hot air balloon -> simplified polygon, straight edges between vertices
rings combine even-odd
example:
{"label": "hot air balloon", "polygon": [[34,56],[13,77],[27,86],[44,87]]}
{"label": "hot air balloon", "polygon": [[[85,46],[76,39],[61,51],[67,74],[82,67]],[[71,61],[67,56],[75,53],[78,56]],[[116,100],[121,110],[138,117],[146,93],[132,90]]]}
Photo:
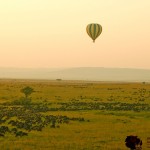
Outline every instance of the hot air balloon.
{"label": "hot air balloon", "polygon": [[102,30],[102,26],[100,24],[92,23],[90,24],[88,24],[86,28],[86,31],[89,36],[93,39],[93,42],[95,42],[95,39],[101,34]]}

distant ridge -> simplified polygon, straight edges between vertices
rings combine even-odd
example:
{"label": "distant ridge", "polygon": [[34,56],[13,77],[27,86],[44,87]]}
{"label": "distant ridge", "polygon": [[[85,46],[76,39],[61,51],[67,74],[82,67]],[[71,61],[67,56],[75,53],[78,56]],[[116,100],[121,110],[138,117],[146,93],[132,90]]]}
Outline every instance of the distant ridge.
{"label": "distant ridge", "polygon": [[111,68],[93,67],[80,67],[76,68],[41,68],[43,69],[37,68],[32,68],[34,69],[28,68],[0,68],[0,78],[22,79],[48,79],[53,80],[57,79],[68,80],[82,80],[101,81],[124,81],[143,82],[150,82],[150,69],[142,69],[118,68]]}

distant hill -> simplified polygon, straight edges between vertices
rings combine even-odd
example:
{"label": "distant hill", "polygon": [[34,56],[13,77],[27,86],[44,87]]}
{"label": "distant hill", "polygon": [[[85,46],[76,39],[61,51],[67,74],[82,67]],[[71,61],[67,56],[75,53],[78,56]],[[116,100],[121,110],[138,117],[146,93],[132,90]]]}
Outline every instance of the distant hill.
{"label": "distant hill", "polygon": [[139,69],[119,68],[111,68],[91,67],[81,67],[79,68],[59,68],[53,69],[49,68],[43,69],[32,69],[26,68],[28,69],[18,68],[0,68],[0,78],[4,78],[23,79],[53,79],[72,80],[83,80],[102,81],[128,81],[150,82],[150,70],[143,69]]}

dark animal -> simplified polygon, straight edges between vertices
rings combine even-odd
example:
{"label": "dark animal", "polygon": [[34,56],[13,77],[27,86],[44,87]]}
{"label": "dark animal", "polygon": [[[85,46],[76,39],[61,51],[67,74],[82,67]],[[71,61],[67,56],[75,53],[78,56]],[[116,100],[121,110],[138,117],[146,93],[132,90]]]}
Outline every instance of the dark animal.
{"label": "dark animal", "polygon": [[4,134],[2,133],[0,133],[0,137],[4,137]]}
{"label": "dark animal", "polygon": [[9,132],[9,128],[6,126],[0,126],[0,133],[5,134],[7,132]]}
{"label": "dark animal", "polygon": [[12,133],[16,133],[18,131],[17,128],[12,128],[11,131]]}
{"label": "dark animal", "polygon": [[27,136],[28,134],[28,133],[21,131],[19,131],[14,134],[16,134],[16,138],[17,137]]}
{"label": "dark animal", "polygon": [[142,150],[142,140],[136,136],[130,135],[131,136],[127,136],[125,140],[125,145],[129,148],[131,149],[129,150]]}

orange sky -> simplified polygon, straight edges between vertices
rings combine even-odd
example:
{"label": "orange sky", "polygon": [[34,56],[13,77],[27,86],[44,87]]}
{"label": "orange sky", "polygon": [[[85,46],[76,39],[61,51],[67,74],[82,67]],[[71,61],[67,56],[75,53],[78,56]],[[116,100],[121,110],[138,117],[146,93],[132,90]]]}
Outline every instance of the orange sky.
{"label": "orange sky", "polygon": [[[0,2],[0,67],[45,67],[105,67],[136,68],[145,68],[150,69],[150,0],[77,0],[75,1],[67,0],[6,0]],[[93,22],[101,24],[103,28],[103,32],[94,44],[86,33],[86,25]]]}

